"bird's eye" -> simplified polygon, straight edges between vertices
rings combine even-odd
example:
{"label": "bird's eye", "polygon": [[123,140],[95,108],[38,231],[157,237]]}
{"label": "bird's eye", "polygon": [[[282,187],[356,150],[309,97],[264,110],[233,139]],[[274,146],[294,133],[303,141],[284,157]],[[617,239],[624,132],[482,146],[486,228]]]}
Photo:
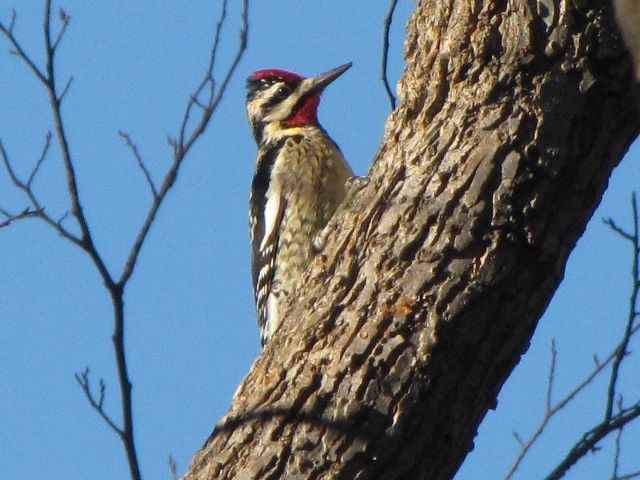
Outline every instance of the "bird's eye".
{"label": "bird's eye", "polygon": [[276,96],[279,98],[283,99],[287,97],[291,92],[291,88],[286,85],[281,85],[276,92]]}

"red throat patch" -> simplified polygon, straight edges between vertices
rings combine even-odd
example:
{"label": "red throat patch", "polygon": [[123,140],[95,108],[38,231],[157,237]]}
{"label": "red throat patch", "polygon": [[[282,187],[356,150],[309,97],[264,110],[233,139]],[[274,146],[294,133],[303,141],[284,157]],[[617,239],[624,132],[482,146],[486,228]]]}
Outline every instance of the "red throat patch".
{"label": "red throat patch", "polygon": [[[320,94],[318,93],[305,99],[297,110],[285,123],[288,127],[300,127],[318,124],[317,114],[317,110],[320,100]],[[305,77],[295,73],[283,70],[275,69],[266,69],[254,72],[250,78],[254,80],[272,79],[283,81],[291,86],[294,86],[301,81],[305,79]]]}
{"label": "red throat patch", "polygon": [[302,105],[291,118],[286,121],[287,127],[301,127],[311,125],[315,125],[318,123],[317,116],[317,110],[320,100],[320,95],[316,94],[307,98]]}

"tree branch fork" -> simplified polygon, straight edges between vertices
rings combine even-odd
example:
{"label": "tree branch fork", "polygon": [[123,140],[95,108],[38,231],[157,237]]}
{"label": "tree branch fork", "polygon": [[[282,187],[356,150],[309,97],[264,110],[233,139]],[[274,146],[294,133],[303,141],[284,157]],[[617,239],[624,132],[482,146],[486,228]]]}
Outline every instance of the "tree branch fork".
{"label": "tree branch fork", "polygon": [[[12,46],[10,52],[23,62],[40,82],[48,95],[53,121],[53,132],[47,132],[42,152],[29,173],[27,180],[21,179],[16,172],[13,160],[0,138],[0,156],[6,172],[14,187],[25,195],[29,205],[16,212],[0,205],[0,227],[7,227],[15,222],[30,219],[40,219],[62,237],[85,252],[94,264],[113,302],[114,330],[112,338],[120,388],[120,401],[122,413],[122,426],[118,426],[104,408],[106,384],[100,378],[97,396],[91,389],[88,367],[75,377],[90,405],[121,439],[125,448],[132,480],[140,480],[141,476],[134,439],[133,410],[130,379],[128,371],[124,332],[125,316],[123,299],[126,286],[135,269],[139,254],[163,202],[177,178],[181,166],[194,145],[205,131],[233,76],[247,46],[248,18],[248,0],[243,0],[240,18],[241,26],[238,45],[233,59],[219,82],[215,81],[213,71],[218,57],[222,28],[226,21],[228,0],[222,0],[220,16],[215,26],[208,64],[201,82],[188,99],[176,138],[169,138],[173,160],[158,187],[154,182],[138,147],[127,133],[120,131],[119,135],[131,152],[151,193],[151,203],[118,277],[109,271],[95,242],[83,209],[77,177],[62,112],[62,105],[73,84],[73,77],[69,78],[60,90],[55,67],[58,50],[70,24],[71,16],[61,8],[58,12],[58,27],[54,34],[51,0],[44,0],[43,29],[45,65],[41,68],[26,51],[16,35],[17,13],[13,10],[8,24],[0,22],[0,32]],[[58,218],[51,217],[35,190],[34,186],[41,168],[49,153],[53,136],[57,139],[65,172],[70,209]],[[76,234],[65,222],[70,216],[80,231]]]}

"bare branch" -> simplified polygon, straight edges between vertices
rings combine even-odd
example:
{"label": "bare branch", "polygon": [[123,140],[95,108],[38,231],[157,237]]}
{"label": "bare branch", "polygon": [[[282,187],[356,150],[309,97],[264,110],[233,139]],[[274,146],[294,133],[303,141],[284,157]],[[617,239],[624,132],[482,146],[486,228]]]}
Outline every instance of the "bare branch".
{"label": "bare branch", "polygon": [[80,247],[83,248],[82,241],[70,232],[61,226],[60,222],[55,222],[52,218],[45,213],[44,208],[38,200],[30,185],[36,175],[40,165],[44,159],[48,150],[47,140],[42,154],[30,176],[27,185],[18,178],[12,165],[7,152],[1,140],[0,141],[0,153],[6,170],[11,180],[17,188],[25,193],[31,202],[34,212],[32,216],[40,218],[56,230],[58,234]]}
{"label": "bare branch", "polygon": [[[623,430],[623,428],[620,428],[617,433],[615,440],[614,456],[613,469],[611,480],[615,480],[619,478],[618,472],[619,468],[619,463],[621,451],[621,441]],[[618,411],[621,412],[623,407],[622,402],[622,397],[620,396],[617,402]]]}
{"label": "bare branch", "polygon": [[[15,216],[15,215],[10,213],[6,210],[1,207],[0,208],[0,214],[1,214],[7,218],[10,218]],[[26,210],[29,208],[27,207],[28,208],[24,210]]]}
{"label": "bare branch", "polygon": [[[612,363],[611,374],[607,389],[607,401],[604,418],[600,423],[584,435],[574,446],[565,458],[547,478],[552,479],[561,478],[567,470],[585,454],[596,447],[597,443],[613,431],[621,429],[625,425],[640,415],[640,402],[633,407],[623,410],[620,402],[619,407],[619,414],[613,415],[613,409],[620,366],[627,353],[627,349],[632,336],[640,329],[640,325],[634,323],[638,315],[636,308],[637,301],[640,290],[639,266],[640,252],[639,233],[640,221],[638,214],[635,192],[632,196],[633,228],[633,233],[629,233],[621,228],[611,219],[604,220],[606,224],[624,239],[630,241],[633,247],[632,274],[632,292],[630,296],[627,320],[622,338],[618,345],[602,363],[594,353],[595,368],[574,390],[555,406],[551,407],[551,391],[556,359],[555,346],[552,342],[552,357],[546,403],[546,409],[544,417],[529,440],[525,442],[517,458],[507,474],[506,479],[511,478],[529,449],[542,433],[552,417],[565,406],[605,368],[608,364]],[[614,478],[618,474],[614,470]]]}
{"label": "bare branch", "polygon": [[178,154],[177,153],[178,148],[178,144],[177,139],[168,135],[166,140],[168,145],[171,146],[172,150],[174,151],[174,155]]}
{"label": "bare branch", "polygon": [[18,179],[9,159],[9,156],[7,152],[1,139],[0,140],[0,156],[2,157],[3,163],[7,172],[9,177],[16,187],[22,190],[26,189],[26,185]]}
{"label": "bare branch", "polygon": [[[71,206],[71,214],[75,217],[80,229],[80,240],[78,244],[89,255],[99,272],[107,288],[111,288],[113,281],[105,263],[96,248],[82,206],[78,190],[76,174],[70,150],[69,143],[61,112],[61,99],[66,92],[59,96],[57,92],[54,60],[56,44],[52,43],[50,22],[51,18],[51,0],[45,0],[43,25],[45,44],[46,61],[44,82],[49,98],[54,120],[54,127],[61,153],[67,179],[67,187],[69,194]],[[63,28],[58,36],[60,39],[66,27],[63,23]],[[59,223],[53,222],[55,226],[60,227]],[[64,91],[68,90],[69,82]]]}
{"label": "bare branch", "polygon": [[[17,188],[25,193],[29,199],[33,208],[33,212],[32,216],[40,218],[55,229],[60,235],[70,241],[74,244],[82,248],[82,244],[81,240],[64,228],[45,213],[44,208],[36,197],[30,185],[25,183],[18,178],[12,165],[7,152],[1,140],[0,141],[0,157],[2,157],[3,163],[10,179]],[[39,167],[37,163],[30,176],[30,182],[33,181]],[[46,151],[43,151],[42,159],[46,155]],[[45,150],[48,148],[45,143]],[[38,163],[42,163],[39,159]],[[20,218],[27,218],[23,216]]]}
{"label": "bare branch", "polygon": [[157,197],[157,192],[154,183],[146,166],[142,158],[138,148],[129,135],[122,131],[118,131],[119,135],[125,142],[133,154],[140,169],[143,173],[150,189],[153,197],[155,200]]}
{"label": "bare branch", "polygon": [[68,80],[62,92],[58,97],[58,102],[61,103],[69,90],[73,82],[74,78],[72,75]]}
{"label": "bare branch", "polygon": [[391,0],[389,8],[386,16],[384,22],[383,45],[381,72],[381,78],[391,106],[391,110],[395,110],[396,104],[396,99],[391,89],[388,79],[388,74],[387,70],[388,60],[389,45],[390,29],[397,4],[397,0]]}
{"label": "bare branch", "polygon": [[603,223],[604,223],[621,236],[626,239],[630,241],[634,240],[632,235],[628,233],[616,224],[611,218],[606,218],[608,219],[603,219]]}
{"label": "bare branch", "polygon": [[117,284],[108,289],[112,299],[114,315],[114,329],[112,337],[120,390],[123,427],[121,437],[126,453],[132,480],[141,480],[141,476],[135,443],[132,404],[132,386],[128,372],[127,361],[125,346],[125,332],[124,327],[125,319],[124,315],[123,286]]}
{"label": "bare branch", "polygon": [[172,480],[177,480],[178,478],[177,470],[177,466],[176,462],[172,456],[170,455],[168,459],[168,465],[172,476]]}
{"label": "bare branch", "polygon": [[12,33],[15,23],[17,15],[17,13],[15,9],[12,9],[12,15],[10,23],[8,29],[9,33]]}
{"label": "bare branch", "polygon": [[547,383],[546,406],[545,410],[547,413],[551,411],[552,407],[552,392],[555,374],[556,365],[557,361],[557,352],[555,343],[555,339],[552,339],[551,346],[551,359],[550,366]]}
{"label": "bare branch", "polygon": [[[119,428],[106,413],[103,406],[105,389],[104,381],[100,380],[99,394],[95,396],[90,387],[88,369],[75,376],[90,404],[120,437],[126,450],[132,480],[137,480],[141,478],[135,446],[132,407],[131,384],[127,368],[124,333],[124,309],[123,296],[126,283],[132,274],[140,250],[162,202],[175,181],[179,168],[190,149],[205,130],[246,48],[248,25],[248,0],[243,0],[242,23],[239,46],[234,58],[217,90],[213,77],[213,68],[216,60],[222,26],[226,17],[227,0],[223,1],[223,10],[216,28],[209,63],[203,80],[189,99],[179,131],[179,139],[171,142],[173,149],[173,162],[158,192],[136,145],[126,133],[119,133],[132,151],[144,175],[153,195],[153,202],[136,238],[124,266],[119,281],[115,284],[95,245],[80,199],[75,168],[61,111],[61,104],[73,83],[72,76],[59,94],[55,71],[55,55],[71,19],[63,9],[58,12],[62,25],[53,41],[51,26],[51,0],[44,0],[44,13],[43,26],[45,45],[45,68],[41,71],[22,48],[13,33],[16,17],[15,11],[7,28],[0,22],[0,29],[9,40],[16,54],[26,63],[45,86],[53,115],[54,130],[59,146],[66,176],[68,194],[71,205],[70,213],[79,225],[80,233],[78,238],[65,229],[62,224],[69,211],[56,221],[46,214],[31,187],[50,147],[52,134],[48,133],[42,153],[25,184],[17,175],[4,147],[0,141],[0,155],[10,178],[14,185],[28,196],[33,208],[28,208],[18,215],[12,215],[4,210],[0,211],[7,219],[4,224],[8,225],[11,221],[32,216],[39,217],[88,254],[97,268],[105,286],[112,298],[114,313],[114,332],[112,337],[120,387],[123,427]],[[199,121],[191,132],[187,133],[189,118],[194,105],[202,111]],[[208,85],[209,97],[203,100],[199,97]]]}
{"label": "bare branch", "polygon": [[[211,116],[217,107],[223,97],[229,82],[235,71],[246,49],[248,34],[248,0],[243,0],[243,4],[241,16],[242,23],[241,27],[238,50],[218,88],[217,93],[213,90],[214,83],[213,83],[207,110],[203,116],[199,125],[195,129],[186,143],[179,148],[188,150],[204,131],[208,124]],[[209,67],[209,72],[213,71],[215,60],[214,52],[212,52]],[[215,44],[219,43],[218,27],[216,30],[216,38],[214,42],[214,50],[218,48]]]}
{"label": "bare branch", "polygon": [[106,386],[102,378],[99,382],[99,396],[96,400],[91,390],[89,376],[89,368],[87,367],[80,373],[76,373],[75,376],[76,380],[82,389],[90,405],[100,416],[115,433],[122,437],[124,433],[115,423],[104,410],[104,401]]}
{"label": "bare branch", "polygon": [[524,445],[524,443],[522,439],[518,433],[514,431],[512,434],[514,438],[521,447],[525,446]]}
{"label": "bare branch", "polygon": [[191,109],[195,103],[194,99],[198,97],[207,84],[213,85],[212,73],[215,64],[217,48],[220,39],[221,23],[226,15],[226,0],[224,1],[221,16],[216,28],[209,65],[203,80],[192,95],[187,103],[182,122],[179,128],[179,135],[177,140],[169,139],[169,143],[172,147],[174,152],[174,160],[166,175],[145,220],[138,233],[117,284],[121,286],[125,285],[132,274],[136,264],[138,256],[149,230],[166,195],[176,180],[181,164],[189,150],[206,129],[212,116],[224,94],[227,86],[236,69],[243,54],[246,49],[248,29],[248,0],[243,0],[243,6],[241,16],[242,25],[240,33],[239,45],[234,58],[216,92],[212,91],[198,124],[185,141],[185,135]]}
{"label": "bare branch", "polygon": [[[61,114],[60,102],[71,82],[69,81],[62,95],[57,95],[54,64],[55,45],[51,43],[50,20],[51,0],[45,0],[45,12],[43,24],[45,40],[46,60],[46,69],[44,75],[24,52],[10,30],[0,24],[0,29],[14,46],[16,52],[32,69],[36,75],[44,84],[48,93],[54,118],[55,129],[59,142],[67,177],[68,189],[72,206],[72,213],[76,218],[81,230],[80,240],[61,227],[59,223],[42,213],[39,216],[56,229],[61,235],[79,246],[89,254],[106,284],[113,284],[111,277],[102,259],[96,249],[82,208],[78,192],[75,171]],[[22,182],[18,180],[9,162],[4,148],[0,144],[0,152],[10,177],[16,186],[27,193],[34,207],[43,213],[43,209],[30,188]],[[59,38],[65,32],[61,31]],[[12,18],[12,27],[15,22]]]}
{"label": "bare branch", "polygon": [[[206,111],[208,107],[196,98],[192,96],[191,95],[191,100],[193,103],[204,111]],[[213,85],[213,82],[211,82],[211,85]]]}
{"label": "bare branch", "polygon": [[[505,480],[512,478],[523,459],[534,444],[543,432],[550,420],[579,394],[585,388],[613,361],[619,348],[620,344],[606,357],[604,361],[595,366],[593,370],[571,391],[561,400],[545,413],[541,421],[531,436],[524,444],[516,459],[505,476]],[[629,334],[632,336],[639,331],[640,325],[636,325]]]}
{"label": "bare branch", "polygon": [[[135,268],[138,256],[151,226],[164,199],[174,183],[183,160],[196,140],[200,137],[206,128],[246,48],[246,43],[248,24],[248,0],[243,0],[242,29],[240,33],[240,44],[234,58],[218,91],[214,97],[212,73],[219,34],[215,38],[209,65],[203,80],[195,93],[190,96],[180,128],[179,140],[173,144],[174,160],[162,183],[161,188],[155,192],[154,199],[145,219],[135,239],[118,281],[110,287],[110,291],[114,306],[115,318],[113,339],[121,391],[125,435],[123,440],[127,449],[133,479],[140,479],[139,469],[134,471],[135,454],[133,438],[133,425],[131,395],[131,384],[128,377],[124,344],[124,308],[122,298],[122,293]],[[185,142],[184,138],[191,109],[202,90],[207,84],[211,84],[212,92],[198,124]],[[225,0],[221,22],[224,18],[226,5]],[[216,32],[222,27],[218,25]]]}
{"label": "bare branch", "polygon": [[640,401],[638,403],[629,408],[623,410],[619,413],[610,417],[608,421],[604,421],[584,434],[580,440],[574,445],[565,458],[546,478],[546,480],[556,480],[562,478],[567,471],[581,458],[590,451],[592,451],[598,443],[610,433],[620,429],[640,416]]}
{"label": "bare branch", "polygon": [[13,48],[11,52],[23,60],[41,82],[45,84],[47,83],[47,79],[42,71],[37,66],[28,54],[24,50],[14,35],[13,32],[17,17],[16,11],[12,10],[12,17],[9,25],[7,28],[0,20],[0,30],[10,42]]}
{"label": "bare branch", "polygon": [[60,226],[61,226],[63,222],[69,215],[69,211],[68,210],[57,220],[56,224]]}
{"label": "bare branch", "polygon": [[640,471],[636,471],[636,472],[631,473],[616,477],[616,479],[614,480],[629,480],[637,478],[640,478]]}
{"label": "bare branch", "polygon": [[[595,449],[598,443],[610,433],[616,430],[620,431],[625,425],[640,416],[640,401],[628,409],[623,409],[621,399],[619,403],[619,412],[614,415],[614,407],[620,366],[627,354],[627,349],[632,335],[638,329],[639,325],[633,325],[637,316],[636,307],[638,296],[640,291],[639,266],[640,254],[639,235],[640,223],[635,192],[633,193],[631,202],[633,217],[633,233],[629,233],[616,226],[612,220],[606,222],[611,228],[623,238],[632,243],[633,253],[632,267],[631,271],[633,288],[630,296],[627,320],[624,331],[623,338],[613,353],[610,378],[607,389],[607,401],[603,420],[585,434],[573,447],[561,463],[546,477],[550,480],[559,479],[578,461],[587,453]],[[614,476],[617,476],[617,451],[616,458]]]}
{"label": "bare branch", "polygon": [[52,50],[55,52],[57,49],[60,42],[64,36],[65,33],[70,21],[70,17],[61,7],[59,10],[59,17],[62,22],[62,26],[58,33],[58,34],[52,46]]}
{"label": "bare branch", "polygon": [[640,290],[639,267],[639,261],[638,257],[640,252],[638,235],[639,227],[639,222],[636,196],[633,192],[631,202],[633,218],[633,234],[621,233],[617,230],[619,234],[632,243],[633,252],[632,271],[632,278],[633,286],[631,295],[627,321],[624,334],[623,339],[617,351],[612,367],[611,375],[608,387],[607,398],[607,404],[605,412],[604,423],[606,423],[610,420],[612,415],[616,391],[619,369],[622,362],[627,353],[627,349],[636,316],[636,307],[638,294]]}
{"label": "bare branch", "polygon": [[[182,122],[179,129],[178,144],[183,148],[185,134],[193,105],[197,105],[204,111],[203,116],[205,116],[211,105],[211,100],[213,96],[215,83],[213,75],[213,68],[214,68],[221,37],[222,28],[226,19],[228,0],[223,0],[221,9],[221,13],[215,29],[214,38],[208,65],[207,72],[202,81],[190,98],[184,113]],[[201,103],[198,99],[203,90],[208,85],[210,85],[210,94],[207,105]]]}
{"label": "bare branch", "polygon": [[27,207],[17,214],[12,214],[0,207],[0,213],[7,219],[0,223],[0,228],[5,227],[11,224],[12,222],[20,220],[39,216],[40,212],[35,210],[31,210],[30,207]]}
{"label": "bare branch", "polygon": [[32,171],[27,181],[26,186],[29,189],[31,189],[31,186],[39,170],[47,155],[51,142],[51,133],[52,132],[48,131],[45,138],[45,144],[41,154],[37,161],[35,166]]}

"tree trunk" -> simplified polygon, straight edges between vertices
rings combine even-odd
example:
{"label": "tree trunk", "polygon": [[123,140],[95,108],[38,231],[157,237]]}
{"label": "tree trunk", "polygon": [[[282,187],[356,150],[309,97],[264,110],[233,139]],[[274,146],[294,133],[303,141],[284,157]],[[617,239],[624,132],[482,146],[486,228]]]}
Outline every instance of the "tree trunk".
{"label": "tree trunk", "polygon": [[420,1],[408,25],[405,55],[408,67],[399,87],[401,105],[388,121],[383,142],[367,183],[347,204],[323,254],[318,256],[294,295],[285,322],[238,389],[229,412],[194,459],[186,479],[340,478],[345,479],[451,479],[472,446],[477,427],[489,408],[495,407],[498,391],[526,349],[537,322],[561,280],[568,256],[600,199],[610,173],[638,132],[639,120],[630,91],[630,60],[617,34],[609,2],[581,0]]}

